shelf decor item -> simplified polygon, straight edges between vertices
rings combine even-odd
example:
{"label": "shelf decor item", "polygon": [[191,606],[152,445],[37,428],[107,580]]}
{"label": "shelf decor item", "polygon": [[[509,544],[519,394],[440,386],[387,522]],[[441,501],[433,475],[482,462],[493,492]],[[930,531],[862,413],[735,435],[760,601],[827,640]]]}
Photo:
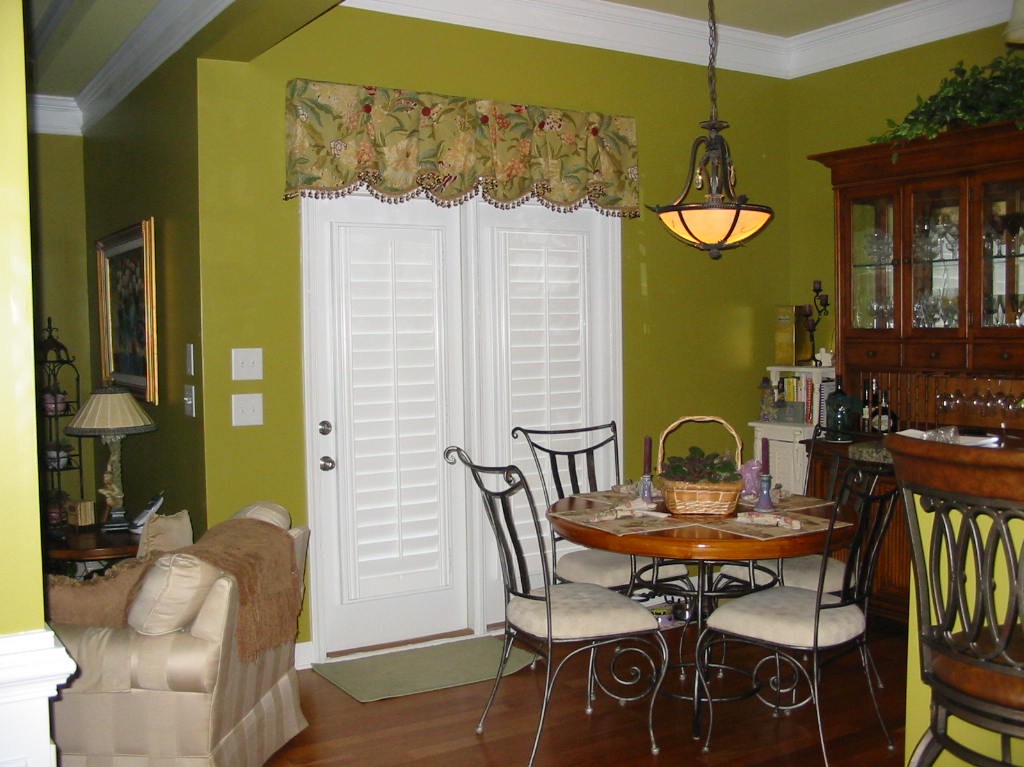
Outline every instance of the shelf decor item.
{"label": "shelf decor item", "polygon": [[[691,514],[726,516],[734,512],[744,485],[737,463],[742,455],[742,441],[734,429],[723,419],[713,416],[688,416],[679,419],[668,427],[660,437],[657,463],[660,473],[657,480],[669,512],[676,515]],[[699,447],[693,446],[686,457],[665,457],[665,440],[678,428],[685,423],[719,423],[733,438],[736,445],[735,460],[719,453],[707,453]]]}
{"label": "shelf decor item", "polygon": [[126,388],[148,403],[158,404],[156,303],[154,221],[151,216],[139,223],[97,241],[98,302],[100,317],[101,376],[103,380]]}

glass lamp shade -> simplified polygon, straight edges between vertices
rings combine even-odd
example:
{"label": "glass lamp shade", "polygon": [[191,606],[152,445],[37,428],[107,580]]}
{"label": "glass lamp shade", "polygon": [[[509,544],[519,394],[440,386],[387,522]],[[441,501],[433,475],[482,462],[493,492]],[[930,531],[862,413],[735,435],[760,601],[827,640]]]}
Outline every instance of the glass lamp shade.
{"label": "glass lamp shade", "polygon": [[721,251],[737,247],[763,230],[774,216],[773,210],[767,206],[742,203],[725,203],[717,205],[710,203],[686,203],[678,200],[673,205],[652,207],[666,227],[675,235],[691,246],[709,252],[712,258],[720,258]]}
{"label": "glass lamp shade", "polygon": [[65,429],[65,433],[72,436],[96,436],[125,435],[152,431],[156,429],[156,425],[127,389],[120,387],[101,387],[93,391],[89,398],[68,424]]}

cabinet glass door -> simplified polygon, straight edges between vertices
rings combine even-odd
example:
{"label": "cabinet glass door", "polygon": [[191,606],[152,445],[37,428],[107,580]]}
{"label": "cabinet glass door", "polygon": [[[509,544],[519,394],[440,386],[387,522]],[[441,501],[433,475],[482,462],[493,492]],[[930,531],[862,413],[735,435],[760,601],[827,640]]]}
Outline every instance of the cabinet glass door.
{"label": "cabinet glass door", "polygon": [[986,183],[983,188],[983,201],[985,217],[983,229],[982,327],[1024,327],[1024,279],[1020,272],[1024,257],[1024,179]]}
{"label": "cabinet glass door", "polygon": [[853,199],[850,204],[851,248],[851,312],[850,319],[851,327],[861,329],[891,329],[895,327],[894,282],[894,198],[891,194]]}
{"label": "cabinet glass door", "polygon": [[914,329],[960,328],[960,281],[961,267],[960,206],[959,188],[955,187],[926,190],[914,190],[912,194],[913,238],[911,245],[912,275],[911,279],[912,325]]}

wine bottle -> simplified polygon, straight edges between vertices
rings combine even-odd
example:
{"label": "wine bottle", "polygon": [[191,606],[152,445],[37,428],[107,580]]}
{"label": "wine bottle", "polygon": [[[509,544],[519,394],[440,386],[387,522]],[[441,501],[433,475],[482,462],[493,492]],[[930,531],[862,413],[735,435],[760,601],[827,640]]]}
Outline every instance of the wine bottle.
{"label": "wine bottle", "polygon": [[870,382],[869,405],[869,426],[867,431],[874,432],[879,432],[878,424],[879,410],[880,405],[879,386],[877,379],[871,377]]}
{"label": "wine bottle", "polygon": [[875,430],[881,433],[888,433],[891,425],[890,420],[890,413],[888,399],[888,390],[882,392],[875,420]]}
{"label": "wine bottle", "polygon": [[870,429],[870,384],[869,380],[864,380],[862,388],[862,401],[860,425],[860,430],[867,433]]}

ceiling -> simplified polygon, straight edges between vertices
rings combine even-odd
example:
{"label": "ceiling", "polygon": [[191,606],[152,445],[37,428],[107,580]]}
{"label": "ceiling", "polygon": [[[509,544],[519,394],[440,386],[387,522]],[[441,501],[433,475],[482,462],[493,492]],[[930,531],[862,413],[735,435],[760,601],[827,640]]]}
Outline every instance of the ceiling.
{"label": "ceiling", "polygon": [[[716,10],[720,41],[718,66],[780,77],[792,77],[1007,21],[1013,0],[802,0],[718,0]],[[86,113],[85,124],[94,99],[112,105],[234,0],[27,0],[25,4],[28,47],[29,90],[40,102]],[[698,63],[707,61],[707,0],[380,0],[342,0],[347,6]],[[125,80],[119,96],[96,99],[99,82],[109,89],[111,79]],[[131,57],[131,66],[117,64],[126,57]]]}

